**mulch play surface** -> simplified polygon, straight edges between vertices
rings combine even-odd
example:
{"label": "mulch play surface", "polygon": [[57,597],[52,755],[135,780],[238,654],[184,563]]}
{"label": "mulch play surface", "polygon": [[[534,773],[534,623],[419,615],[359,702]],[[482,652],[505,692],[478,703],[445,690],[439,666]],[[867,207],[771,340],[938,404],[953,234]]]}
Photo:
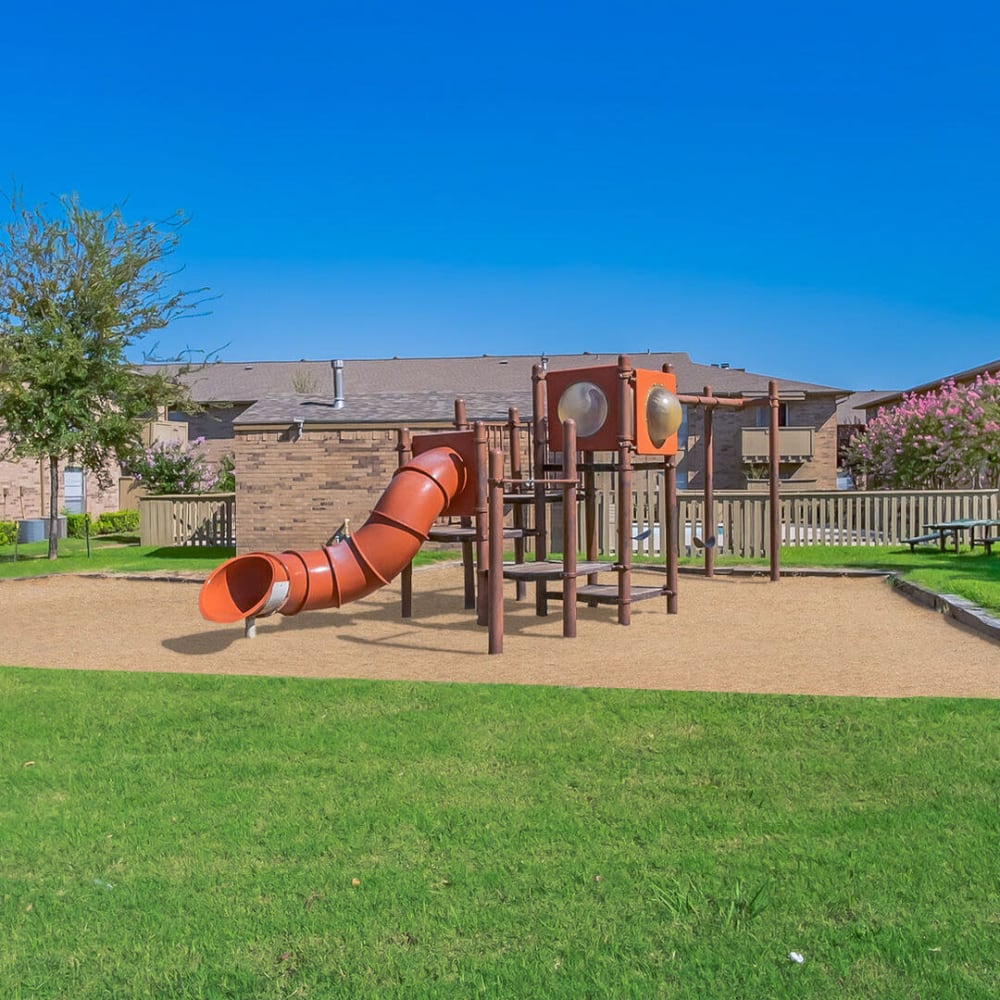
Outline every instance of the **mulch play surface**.
{"label": "mulch play surface", "polygon": [[3,582],[0,586],[0,664],[12,666],[456,682],[504,683],[863,696],[945,696],[1000,697],[1000,646],[956,626],[940,614],[903,600],[882,578],[785,578],[775,585],[764,579],[681,577],[679,616],[668,616],[660,600],[635,604],[630,627],[617,626],[614,607],[580,608],[577,639],[561,638],[561,604],[551,602],[549,618],[536,618],[532,598],[518,604],[507,590],[504,655],[487,656],[487,634],[463,608],[461,568],[443,565],[414,573],[414,617],[400,619],[398,581],[367,599],[344,608],[259,620],[257,639],[245,640],[241,625],[218,626],[201,620],[197,607],[198,587],[192,583],[61,576]]}

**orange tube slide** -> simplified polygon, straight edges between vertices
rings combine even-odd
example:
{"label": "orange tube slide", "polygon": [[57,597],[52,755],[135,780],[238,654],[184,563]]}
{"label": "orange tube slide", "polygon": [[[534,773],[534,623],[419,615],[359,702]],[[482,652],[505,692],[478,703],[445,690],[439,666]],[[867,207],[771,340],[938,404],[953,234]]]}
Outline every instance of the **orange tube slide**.
{"label": "orange tube slide", "polygon": [[424,541],[433,522],[464,487],[469,474],[464,459],[451,447],[439,447],[424,452],[399,468],[364,525],[354,535],[337,544],[306,552],[252,553],[232,558],[217,568],[204,583],[199,594],[199,610],[206,620],[225,623],[273,614],[294,615],[301,611],[340,606],[366,596],[390,581],[409,564]]}

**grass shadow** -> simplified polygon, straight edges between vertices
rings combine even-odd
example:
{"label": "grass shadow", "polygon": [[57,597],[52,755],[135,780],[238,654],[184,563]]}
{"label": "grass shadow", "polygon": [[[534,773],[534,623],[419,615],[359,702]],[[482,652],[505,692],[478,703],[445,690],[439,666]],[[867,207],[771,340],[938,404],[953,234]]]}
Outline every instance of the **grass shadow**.
{"label": "grass shadow", "polygon": [[141,558],[156,562],[169,563],[179,561],[204,560],[208,562],[217,563],[232,557],[235,553],[235,548],[226,546],[178,546],[176,547],[163,547],[152,550],[144,554]]}

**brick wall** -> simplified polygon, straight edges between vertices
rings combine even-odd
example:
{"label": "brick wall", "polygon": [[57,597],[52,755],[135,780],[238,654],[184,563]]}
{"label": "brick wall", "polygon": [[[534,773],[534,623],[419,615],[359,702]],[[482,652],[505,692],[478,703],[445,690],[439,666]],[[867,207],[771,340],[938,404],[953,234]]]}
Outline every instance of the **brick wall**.
{"label": "brick wall", "polygon": [[[14,520],[23,517],[41,517],[40,496],[42,479],[38,462],[33,460],[3,462],[0,467],[0,520]],[[44,481],[47,489],[47,477]]]}
{"label": "brick wall", "polygon": [[291,441],[286,429],[262,432],[240,432],[234,442],[237,478],[238,551],[308,549],[324,543],[348,516],[354,529],[360,527],[389,483],[398,463],[395,430],[306,430],[299,440]]}
{"label": "brick wall", "polygon": [[109,512],[115,512],[119,509],[118,468],[115,467],[111,487],[105,491],[99,490],[95,475],[85,473],[85,511],[95,517],[102,513]]}
{"label": "brick wall", "polygon": [[[16,520],[22,517],[29,518],[49,515],[49,474],[47,461],[42,472],[39,462],[33,459],[0,462],[0,520]],[[117,485],[102,493],[98,488],[96,477],[85,473],[86,510],[95,516],[101,513],[117,511],[118,507],[118,496]],[[60,465],[58,510],[63,508],[63,471],[65,463]],[[0,435],[0,449],[5,442]]]}
{"label": "brick wall", "polygon": [[[814,428],[814,453],[811,461],[782,465],[781,472],[790,474],[782,480],[782,486],[790,489],[821,490],[836,489],[837,444],[836,401],[831,398],[818,397],[787,402],[787,425]],[[717,408],[714,413],[713,425],[715,489],[747,489],[746,470],[742,462],[741,428],[757,426],[755,408],[739,410]],[[688,450],[678,463],[679,472],[687,472],[689,489],[697,490],[703,488],[703,455],[704,407],[689,407],[688,412]]]}
{"label": "brick wall", "polygon": [[803,468],[803,475],[815,479],[815,486],[805,488],[826,489],[836,489],[836,480],[838,464],[838,451],[836,402],[832,399],[817,398],[791,403],[789,422],[817,428],[814,439],[815,445],[814,459]]}

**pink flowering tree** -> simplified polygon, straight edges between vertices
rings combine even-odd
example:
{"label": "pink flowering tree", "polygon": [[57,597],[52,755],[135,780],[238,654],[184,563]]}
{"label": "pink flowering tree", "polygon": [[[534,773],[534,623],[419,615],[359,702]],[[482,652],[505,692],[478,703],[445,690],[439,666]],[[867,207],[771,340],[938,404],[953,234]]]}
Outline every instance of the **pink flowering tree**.
{"label": "pink flowering tree", "polygon": [[150,495],[206,493],[215,491],[219,485],[220,472],[211,466],[201,448],[205,438],[200,437],[188,444],[177,442],[158,442],[137,455],[124,469]]}
{"label": "pink flowering tree", "polygon": [[1000,486],[1000,374],[985,374],[976,378],[974,382],[959,384],[947,379],[937,390],[922,394],[907,394],[898,406],[881,409],[867,427],[852,438],[847,453],[848,465],[856,475],[865,473],[872,484],[885,488],[914,489]]}

